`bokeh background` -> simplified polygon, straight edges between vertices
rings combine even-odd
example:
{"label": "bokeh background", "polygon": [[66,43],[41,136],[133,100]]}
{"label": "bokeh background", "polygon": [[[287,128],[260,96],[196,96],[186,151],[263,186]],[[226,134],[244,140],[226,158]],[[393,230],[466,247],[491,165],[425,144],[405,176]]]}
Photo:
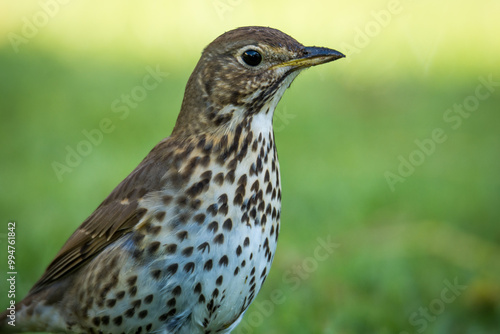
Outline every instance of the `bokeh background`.
{"label": "bokeh background", "polygon": [[[202,1],[97,1],[59,0],[1,1],[0,6],[0,131],[1,135],[0,192],[0,272],[7,272],[7,222],[16,221],[17,300],[24,296],[68,237],[160,139],[169,135],[179,110],[186,82],[200,55],[202,48],[223,32],[245,24],[277,27],[305,44],[332,47],[346,54],[348,58],[308,70],[299,76],[276,109],[275,128],[282,173],[283,202],[281,239],[270,276],[236,333],[500,333],[500,85],[499,0],[460,1],[401,0],[323,1],[206,0]],[[138,92],[149,69],[158,69],[168,74],[154,89],[136,99],[127,115],[114,112],[112,105],[124,95]],[[96,130],[103,119],[111,119],[113,130],[86,148],[84,131]],[[1,307],[8,305],[6,280],[1,278]],[[68,152],[79,148],[87,154],[66,163]],[[54,163],[68,167],[63,174],[55,172]]]}

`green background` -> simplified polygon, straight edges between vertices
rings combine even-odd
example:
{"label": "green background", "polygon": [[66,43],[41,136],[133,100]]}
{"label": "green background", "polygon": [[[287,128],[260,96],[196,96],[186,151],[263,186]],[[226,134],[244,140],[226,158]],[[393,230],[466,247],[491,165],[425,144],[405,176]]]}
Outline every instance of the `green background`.
{"label": "green background", "polygon": [[[277,27],[306,45],[328,46],[346,54],[348,58],[305,71],[297,78],[280,103],[275,114],[276,137],[282,173],[282,227],[277,254],[267,282],[235,333],[498,333],[500,328],[500,135],[499,2],[483,0],[469,3],[452,1],[358,1],[352,3],[230,0],[210,1],[68,1],[44,0],[0,3],[0,131],[1,135],[0,194],[0,272],[7,272],[7,222],[16,221],[17,299],[24,296],[68,237],[160,139],[169,135],[179,110],[186,82],[204,46],[223,32],[245,24]],[[65,163],[67,146],[73,149],[86,138],[81,131],[96,129],[103,118],[109,118],[114,126],[60,182],[53,168],[53,162]],[[111,108],[112,102],[141,85],[148,68],[158,67],[169,75],[122,119]],[[391,186],[387,180],[387,172],[398,175],[402,159],[416,164]],[[0,279],[0,305],[8,305],[6,279]],[[443,132],[440,142],[428,143],[434,130]],[[328,241],[334,243],[331,254],[317,248]],[[452,109],[465,103],[469,110],[461,116]],[[490,92],[481,82],[490,78],[494,82]],[[427,153],[421,153],[416,141],[427,143]],[[462,287],[453,293],[446,287],[455,283]],[[39,24],[35,32],[28,30],[29,22]],[[11,42],[26,37],[19,45]]]}

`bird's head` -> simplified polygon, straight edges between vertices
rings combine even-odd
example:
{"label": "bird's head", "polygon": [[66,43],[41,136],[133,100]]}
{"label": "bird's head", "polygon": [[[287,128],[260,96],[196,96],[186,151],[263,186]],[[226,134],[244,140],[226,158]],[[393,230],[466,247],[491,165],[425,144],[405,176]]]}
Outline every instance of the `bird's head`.
{"label": "bird's head", "polygon": [[266,113],[272,121],[274,109],[287,88],[302,69],[332,61],[345,56],[339,52],[331,49],[319,47],[306,47],[288,35],[278,30],[265,27],[243,27],[225,33],[217,38],[205,48],[200,59],[187,84],[180,114],[172,134],[187,135],[228,131],[246,117],[259,113]]}

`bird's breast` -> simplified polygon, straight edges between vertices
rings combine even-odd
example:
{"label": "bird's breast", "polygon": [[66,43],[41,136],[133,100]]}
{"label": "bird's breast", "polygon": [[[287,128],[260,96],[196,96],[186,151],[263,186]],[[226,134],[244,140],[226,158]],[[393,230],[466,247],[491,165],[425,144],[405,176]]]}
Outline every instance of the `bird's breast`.
{"label": "bird's breast", "polygon": [[[204,138],[201,145],[197,143],[176,173],[190,173],[181,190],[172,188],[172,182],[166,182],[167,187],[144,203],[151,217],[133,234],[145,236],[129,251],[149,263],[143,276],[153,279],[163,293],[163,305],[176,305],[163,313],[189,311],[195,323],[200,323],[206,328],[226,328],[235,324],[256,296],[269,272],[277,243],[281,206],[281,196],[279,166],[272,130],[259,128],[256,132],[249,126],[238,133],[217,139]],[[180,321],[172,315],[172,325]]]}

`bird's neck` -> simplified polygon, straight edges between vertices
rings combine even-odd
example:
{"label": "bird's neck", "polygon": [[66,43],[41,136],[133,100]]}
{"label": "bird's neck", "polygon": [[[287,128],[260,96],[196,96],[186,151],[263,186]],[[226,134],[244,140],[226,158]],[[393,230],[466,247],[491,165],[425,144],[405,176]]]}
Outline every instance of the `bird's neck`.
{"label": "bird's neck", "polygon": [[178,137],[186,137],[204,134],[229,133],[237,130],[238,125],[246,122],[251,123],[250,119],[255,122],[254,130],[258,131],[261,126],[263,131],[272,132],[272,120],[275,108],[286,90],[300,71],[293,72],[273,84],[256,88],[251,94],[242,96],[233,91],[230,86],[224,86],[224,89],[218,89],[216,93],[200,74],[201,72],[195,70],[188,81],[180,113],[173,131],[172,135]]}

